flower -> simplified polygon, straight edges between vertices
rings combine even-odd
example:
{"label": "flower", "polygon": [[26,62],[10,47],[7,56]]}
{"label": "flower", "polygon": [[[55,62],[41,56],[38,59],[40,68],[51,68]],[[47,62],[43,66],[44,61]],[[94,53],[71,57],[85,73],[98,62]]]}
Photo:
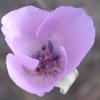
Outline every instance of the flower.
{"label": "flower", "polygon": [[54,10],[49,12],[32,6],[27,6],[16,10],[12,11],[4,16],[3,15],[2,21],[2,25],[1,29],[4,35],[5,35],[5,39],[8,45],[11,49],[13,53],[9,53],[7,56],[6,62],[8,71],[8,73],[11,78],[15,83],[17,85],[26,91],[33,94],[37,94],[38,96],[42,96],[47,92],[51,91],[54,87],[58,87],[61,88],[61,93],[66,93],[78,75],[78,73],[76,69],[77,67],[88,52],[90,50],[94,43],[95,37],[95,30],[92,19],[85,12],[82,8],[76,8],[68,6],[69,7],[63,6],[59,7]]}

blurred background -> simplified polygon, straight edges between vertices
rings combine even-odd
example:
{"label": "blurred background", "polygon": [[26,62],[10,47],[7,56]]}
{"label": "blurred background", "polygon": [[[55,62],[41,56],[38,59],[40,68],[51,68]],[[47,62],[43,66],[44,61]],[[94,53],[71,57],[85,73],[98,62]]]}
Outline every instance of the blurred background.
{"label": "blurred background", "polygon": [[[8,52],[11,52],[4,39],[4,37],[0,30],[0,100],[100,100],[100,0],[0,0],[0,19],[1,19],[3,15],[12,10],[28,5],[33,5],[40,8],[48,10],[50,10],[54,9],[59,6],[64,5],[68,5],[76,7],[81,7],[85,9],[88,14],[88,15],[92,16],[93,19],[95,24],[96,30],[96,40],[94,45],[92,49],[81,63],[79,68],[78,69],[80,74],[76,81],[70,89],[66,95],[64,95],[60,94],[59,89],[56,88],[52,91],[41,98],[35,95],[32,95],[27,93],[21,89],[16,86],[11,80],[8,75],[5,62],[5,59]],[[0,25],[1,27],[1,22]]]}

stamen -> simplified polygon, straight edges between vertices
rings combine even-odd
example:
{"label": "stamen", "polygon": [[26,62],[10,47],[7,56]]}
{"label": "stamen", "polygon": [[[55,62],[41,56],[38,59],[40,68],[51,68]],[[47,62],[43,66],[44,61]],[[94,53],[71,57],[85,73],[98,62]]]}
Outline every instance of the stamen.
{"label": "stamen", "polygon": [[53,53],[53,45],[51,41],[49,39],[48,44],[48,49],[50,53]]}

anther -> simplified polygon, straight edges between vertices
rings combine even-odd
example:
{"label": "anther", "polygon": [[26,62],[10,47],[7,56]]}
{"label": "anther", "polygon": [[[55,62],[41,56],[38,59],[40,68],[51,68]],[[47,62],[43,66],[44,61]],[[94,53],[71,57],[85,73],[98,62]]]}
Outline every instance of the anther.
{"label": "anther", "polygon": [[53,45],[51,41],[49,39],[48,44],[48,51],[51,53],[53,53]]}

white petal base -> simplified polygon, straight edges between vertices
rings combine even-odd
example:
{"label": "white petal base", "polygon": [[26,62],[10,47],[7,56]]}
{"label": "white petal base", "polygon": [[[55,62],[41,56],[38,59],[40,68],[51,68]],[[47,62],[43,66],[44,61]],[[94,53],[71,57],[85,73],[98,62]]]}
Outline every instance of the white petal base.
{"label": "white petal base", "polygon": [[60,88],[60,92],[63,94],[66,94],[67,93],[69,89],[72,85],[78,76],[79,74],[76,68],[75,70],[64,77],[63,79],[58,82],[58,84],[56,84],[56,87]]}

